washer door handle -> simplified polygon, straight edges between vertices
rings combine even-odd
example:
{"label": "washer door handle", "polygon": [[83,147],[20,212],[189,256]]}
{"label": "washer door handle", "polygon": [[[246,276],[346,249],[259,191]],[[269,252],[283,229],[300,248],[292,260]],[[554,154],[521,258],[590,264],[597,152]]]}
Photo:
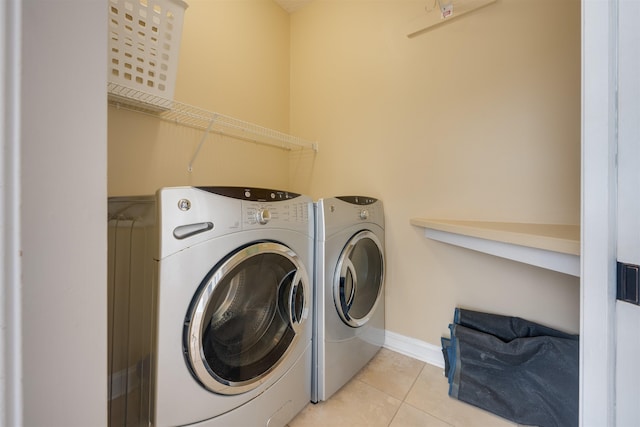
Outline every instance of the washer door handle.
{"label": "washer door handle", "polygon": [[299,331],[299,327],[306,317],[307,313],[305,288],[299,271],[296,272],[292,280],[289,292],[289,320],[291,325],[296,333]]}
{"label": "washer door handle", "polygon": [[[344,273],[340,278],[340,305],[344,316],[348,318],[350,310],[355,298],[357,287],[357,279],[356,270],[351,260],[347,258],[344,262],[345,264],[343,268]],[[345,291],[348,276],[350,279],[351,284],[347,295]]]}
{"label": "washer door handle", "polygon": [[174,229],[173,234],[176,239],[184,239],[203,232],[208,231],[214,228],[214,224],[211,222],[203,222],[197,223],[179,226]]}

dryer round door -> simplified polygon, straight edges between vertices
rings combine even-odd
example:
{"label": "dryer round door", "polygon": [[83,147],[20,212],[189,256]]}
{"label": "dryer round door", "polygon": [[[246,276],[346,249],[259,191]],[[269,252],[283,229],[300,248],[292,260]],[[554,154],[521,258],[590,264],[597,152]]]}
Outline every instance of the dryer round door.
{"label": "dryer round door", "polygon": [[302,327],[308,316],[311,296],[306,270],[297,255],[289,248],[281,244],[269,242],[259,242],[238,250],[209,272],[195,296],[185,322],[184,335],[184,344],[186,359],[195,378],[207,389],[217,393],[230,395],[242,393],[253,389],[265,382],[276,367],[282,363],[299,338]]}
{"label": "dryer round door", "polygon": [[367,323],[374,311],[382,295],[384,275],[384,258],[382,244],[375,234],[366,230],[359,232],[350,239],[344,248],[338,261],[333,289],[335,306],[340,317],[348,325],[352,327],[360,327]]}

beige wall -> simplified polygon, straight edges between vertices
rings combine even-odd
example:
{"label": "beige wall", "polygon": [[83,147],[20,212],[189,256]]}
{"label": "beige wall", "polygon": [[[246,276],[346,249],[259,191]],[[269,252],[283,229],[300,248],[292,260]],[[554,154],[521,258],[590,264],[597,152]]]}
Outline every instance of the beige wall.
{"label": "beige wall", "polygon": [[309,194],[315,198],[346,194],[367,194],[385,201],[387,242],[387,329],[437,345],[457,306],[521,316],[574,332],[579,330],[579,279],[424,239],[423,230],[409,225],[409,217],[422,217],[567,223],[579,224],[580,133],[580,0],[502,0],[409,40],[405,31],[424,9],[424,2],[408,0],[316,0],[290,16],[268,0],[224,1],[192,0],[186,14],[175,99],[319,142],[319,151],[290,152],[211,135],[189,174],[185,169],[203,133],[110,107],[109,111],[109,195],[149,193],[163,185],[241,185],[284,188]]}
{"label": "beige wall", "polygon": [[[262,0],[223,1],[190,0],[185,14],[174,98],[178,101],[284,132],[289,129],[289,15],[272,1]],[[175,125],[136,113],[109,107],[108,126],[109,149],[108,158],[109,195],[149,194],[164,186],[191,185],[238,185],[289,189],[289,155],[287,151],[210,133],[193,165],[193,172],[188,172],[187,167],[203,135],[203,131]]]}
{"label": "beige wall", "polygon": [[345,194],[367,194],[385,201],[387,250],[387,329],[437,345],[456,306],[520,316],[574,332],[579,330],[579,279],[427,240],[422,230],[409,225],[410,217],[423,217],[579,224],[580,160],[580,4],[579,0],[502,0],[409,40],[404,34],[409,24],[424,11],[424,1],[347,1],[317,0],[291,16],[291,131],[319,141],[320,150],[315,158],[292,161],[292,187],[317,197]]}

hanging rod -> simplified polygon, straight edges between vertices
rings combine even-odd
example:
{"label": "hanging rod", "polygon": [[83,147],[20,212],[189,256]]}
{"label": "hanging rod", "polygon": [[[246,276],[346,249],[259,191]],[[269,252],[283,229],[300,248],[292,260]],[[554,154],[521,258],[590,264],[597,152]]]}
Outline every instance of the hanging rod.
{"label": "hanging rod", "polygon": [[[407,24],[405,31],[407,37],[412,38],[422,34],[435,27],[448,22],[455,18],[459,17],[475,10],[496,2],[496,0],[428,0],[427,4],[417,17]],[[446,15],[444,6],[447,6]]]}
{"label": "hanging rod", "polygon": [[[218,113],[208,111],[194,106],[152,95],[114,83],[108,82],[109,102],[116,107],[150,115],[163,120],[206,131],[200,144],[204,141],[207,133],[213,132],[253,142],[275,146],[282,149],[291,150],[295,148],[318,150],[317,143],[308,141],[301,138]],[[197,155],[197,151],[189,164],[190,169]]]}

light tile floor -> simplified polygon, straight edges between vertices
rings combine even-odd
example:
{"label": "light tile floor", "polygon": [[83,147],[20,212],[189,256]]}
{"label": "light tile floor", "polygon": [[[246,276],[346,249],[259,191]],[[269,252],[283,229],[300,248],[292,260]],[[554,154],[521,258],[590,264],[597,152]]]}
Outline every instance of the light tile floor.
{"label": "light tile floor", "polygon": [[360,427],[451,427],[513,427],[517,425],[478,408],[448,397],[448,383],[442,369],[383,348],[354,378],[327,401],[308,405],[289,423],[289,427]]}

